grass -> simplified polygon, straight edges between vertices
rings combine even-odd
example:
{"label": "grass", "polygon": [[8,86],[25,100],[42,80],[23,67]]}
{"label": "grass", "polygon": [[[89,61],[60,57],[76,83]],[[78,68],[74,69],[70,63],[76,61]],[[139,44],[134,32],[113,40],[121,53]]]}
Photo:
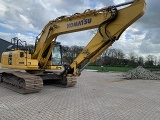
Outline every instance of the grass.
{"label": "grass", "polygon": [[[125,66],[127,67],[119,66],[121,67],[107,66],[88,66],[87,69],[96,70],[98,70],[100,72],[107,72],[111,71],[118,72],[128,72],[130,70],[136,69],[133,67],[129,67]],[[145,67],[145,69],[147,69],[151,71],[160,71],[160,68],[158,67]]]}
{"label": "grass", "polygon": [[106,66],[101,67],[103,66],[88,66],[87,69],[96,70],[98,70],[100,72],[107,72],[111,71],[118,72],[126,72],[135,68],[131,67],[120,67]]}

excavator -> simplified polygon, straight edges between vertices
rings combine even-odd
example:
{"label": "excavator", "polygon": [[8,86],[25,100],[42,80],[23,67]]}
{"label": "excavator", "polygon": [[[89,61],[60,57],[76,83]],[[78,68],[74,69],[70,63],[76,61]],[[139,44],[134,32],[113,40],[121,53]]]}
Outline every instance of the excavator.
{"label": "excavator", "polygon": [[[76,13],[72,15],[67,15],[61,16],[55,19],[48,22],[41,32],[36,38],[35,43],[35,48],[32,53],[26,46],[26,42],[19,39],[15,37],[11,39],[12,46],[8,47],[8,51],[2,53],[1,62],[1,67],[6,69],[0,73],[0,85],[17,92],[27,94],[25,93],[30,93],[39,92],[43,88],[44,82],[48,80],[53,81],[59,86],[66,87],[72,87],[77,83],[76,79],[86,67],[88,65],[93,62],[109,47],[117,40],[126,29],[143,15],[145,11],[146,5],[145,0],[134,0],[129,2],[125,2],[120,4],[93,10],[88,9],[81,13]],[[97,28],[97,32],[91,40],[83,49],[80,54],[76,57],[70,65],[62,65],[62,48],[60,43],[56,41],[58,36],[65,34],[87,30],[94,29]],[[86,64],[82,67],[82,63]]]}

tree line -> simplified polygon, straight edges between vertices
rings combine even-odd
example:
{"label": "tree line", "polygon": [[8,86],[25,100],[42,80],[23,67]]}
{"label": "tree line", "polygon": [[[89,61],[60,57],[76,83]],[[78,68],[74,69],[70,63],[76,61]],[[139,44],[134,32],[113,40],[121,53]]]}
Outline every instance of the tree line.
{"label": "tree line", "polygon": [[[110,48],[105,51],[104,51],[102,55],[96,59],[94,63],[91,64],[94,65],[100,65],[107,66],[105,65],[114,66],[129,66],[134,67],[138,66],[151,67],[160,66],[160,56],[158,60],[157,56],[153,55],[148,55],[145,57],[136,55],[134,52],[129,53],[129,55],[126,55],[121,49],[111,48]],[[72,62],[78,55],[83,49],[85,47],[79,46],[62,46],[62,51],[63,61],[68,63],[68,64],[72,63]]]}
{"label": "tree line", "polygon": [[[113,66],[128,66],[135,67],[139,66],[150,67],[160,67],[160,57],[153,55],[150,54],[145,57],[141,56],[139,56],[133,52],[132,52],[127,55],[120,49],[112,48],[110,48],[106,50],[102,53],[102,55],[97,58],[94,63],[90,64],[93,65],[99,65],[108,66],[106,65]],[[83,49],[85,47],[81,46],[67,46],[63,45],[62,48],[62,53],[63,63],[71,64],[73,61],[79,54]],[[29,49],[30,47],[32,51],[31,53],[33,53],[34,49],[34,47],[33,45],[29,45]]]}

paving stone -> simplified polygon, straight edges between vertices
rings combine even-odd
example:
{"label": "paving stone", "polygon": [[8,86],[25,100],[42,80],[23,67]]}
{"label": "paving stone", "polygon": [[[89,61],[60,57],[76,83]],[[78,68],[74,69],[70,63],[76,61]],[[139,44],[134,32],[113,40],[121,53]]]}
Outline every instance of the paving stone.
{"label": "paving stone", "polygon": [[45,86],[41,92],[26,95],[20,94],[2,87],[0,87],[0,120],[159,120],[160,118],[160,81],[156,80],[127,80],[122,78],[122,73],[110,73],[112,72],[105,73],[93,72],[85,70],[79,78],[76,86],[69,88],[62,88],[51,85]]}

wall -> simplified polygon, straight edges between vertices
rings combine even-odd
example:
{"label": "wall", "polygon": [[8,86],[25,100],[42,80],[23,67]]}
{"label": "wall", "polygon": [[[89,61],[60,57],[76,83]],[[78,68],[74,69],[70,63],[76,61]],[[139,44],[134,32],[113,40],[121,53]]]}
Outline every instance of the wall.
{"label": "wall", "polygon": [[1,60],[1,56],[4,51],[6,51],[8,46],[12,44],[11,43],[7,41],[0,38],[0,62]]}

